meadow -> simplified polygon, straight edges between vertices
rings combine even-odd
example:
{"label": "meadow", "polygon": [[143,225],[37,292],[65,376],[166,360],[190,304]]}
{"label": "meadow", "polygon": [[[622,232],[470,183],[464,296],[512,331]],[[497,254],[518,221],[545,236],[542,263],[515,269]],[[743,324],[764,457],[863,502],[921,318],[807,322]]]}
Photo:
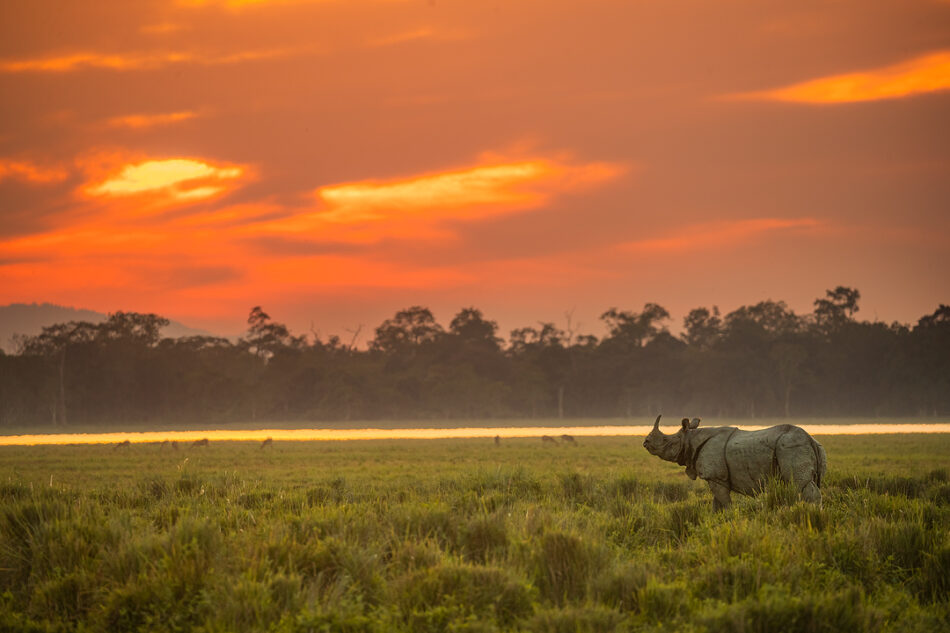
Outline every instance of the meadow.
{"label": "meadow", "polygon": [[0,631],[540,631],[790,631],[936,631],[950,628],[950,435],[819,436],[830,460],[822,507],[799,503],[786,485],[773,481],[759,498],[736,497],[732,509],[715,515],[706,485],[688,480],[681,468],[648,455],[638,437],[581,437],[576,445],[542,445],[539,439],[473,440],[375,440],[340,442],[276,442],[263,450],[258,442],[213,442],[206,448],[163,449],[157,444],[0,447]]}

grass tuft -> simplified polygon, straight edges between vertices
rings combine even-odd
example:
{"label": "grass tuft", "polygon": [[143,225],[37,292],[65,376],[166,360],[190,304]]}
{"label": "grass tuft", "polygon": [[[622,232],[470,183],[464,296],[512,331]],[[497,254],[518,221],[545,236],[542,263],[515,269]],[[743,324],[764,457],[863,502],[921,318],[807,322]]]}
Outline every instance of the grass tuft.
{"label": "grass tuft", "polygon": [[588,583],[599,562],[597,554],[593,547],[582,538],[574,534],[555,531],[548,531],[541,537],[535,556],[536,571],[535,576],[540,591],[545,598],[558,605],[583,599],[586,595]]}

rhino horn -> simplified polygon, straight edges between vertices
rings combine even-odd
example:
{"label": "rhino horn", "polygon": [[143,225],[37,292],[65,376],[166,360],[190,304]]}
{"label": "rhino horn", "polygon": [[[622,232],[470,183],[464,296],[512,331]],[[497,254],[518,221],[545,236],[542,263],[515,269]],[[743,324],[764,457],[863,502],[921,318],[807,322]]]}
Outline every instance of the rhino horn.
{"label": "rhino horn", "polygon": [[654,426],[654,430],[658,430],[659,426],[659,423],[662,416],[662,414],[661,414],[657,416]]}

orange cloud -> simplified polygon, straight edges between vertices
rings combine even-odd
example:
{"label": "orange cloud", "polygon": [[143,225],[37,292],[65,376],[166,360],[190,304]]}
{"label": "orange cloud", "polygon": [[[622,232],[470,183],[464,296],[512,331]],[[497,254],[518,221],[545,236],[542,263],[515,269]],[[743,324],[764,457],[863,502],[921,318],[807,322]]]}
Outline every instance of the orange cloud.
{"label": "orange cloud", "polygon": [[170,22],[159,22],[161,23],[150,24],[140,27],[140,32],[150,35],[164,35],[174,33],[182,30],[188,27],[183,25]]}
{"label": "orange cloud", "polygon": [[325,217],[339,221],[372,220],[396,212],[405,214],[433,209],[468,209],[482,205],[506,205],[529,202],[537,194],[529,190],[519,189],[522,185],[549,178],[555,167],[544,161],[527,162],[478,167],[458,171],[433,174],[399,181],[347,183],[342,185],[323,187],[316,192],[332,209]]}
{"label": "orange cloud", "polygon": [[466,37],[460,32],[444,32],[426,27],[414,30],[406,31],[368,41],[368,45],[374,47],[381,47],[390,46],[419,41],[452,41],[464,39]]}
{"label": "orange cloud", "polygon": [[821,222],[813,218],[794,218],[790,219],[770,218],[759,218],[754,219],[696,225],[685,228],[682,232],[667,237],[641,240],[625,243],[619,246],[622,250],[647,253],[674,253],[685,254],[692,250],[711,248],[754,238],[769,232],[796,229],[814,229],[821,226]]}
{"label": "orange cloud", "polygon": [[270,49],[238,52],[224,55],[206,55],[190,52],[159,52],[108,54],[92,52],[82,52],[65,55],[16,60],[0,60],[0,72],[11,73],[36,72],[68,72],[94,68],[99,68],[117,71],[152,70],[175,64],[191,63],[205,65],[224,65],[259,60],[271,59],[289,56],[298,52],[287,49]]}
{"label": "orange cloud", "polygon": [[118,171],[99,183],[88,185],[84,192],[92,196],[120,197],[144,194],[152,194],[171,201],[192,201],[211,197],[223,192],[230,186],[232,181],[242,176],[245,172],[244,168],[236,166],[216,166],[204,161],[188,158],[172,158],[174,159],[149,160],[134,164],[126,164]]}
{"label": "orange cloud", "polygon": [[892,65],[866,71],[825,77],[772,90],[734,95],[730,97],[736,99],[763,100],[815,104],[830,104],[869,101],[900,98],[950,89],[950,50],[944,50]]}
{"label": "orange cloud", "polygon": [[19,161],[0,159],[0,181],[9,178],[37,184],[43,184],[62,181],[69,177],[68,172],[62,169],[41,167],[29,161]]}
{"label": "orange cloud", "polygon": [[142,114],[121,116],[112,118],[108,120],[108,125],[115,127],[142,128],[167,125],[194,118],[199,115],[191,111],[176,112],[160,114]]}
{"label": "orange cloud", "polygon": [[541,206],[556,196],[575,193],[617,178],[626,170],[621,164],[593,163],[578,165],[543,158],[511,162],[502,162],[420,175],[397,180],[352,182],[322,187],[313,193],[320,203],[318,207],[248,228],[258,238],[265,239],[303,237],[358,244],[374,243],[383,239],[452,240],[456,234],[450,227],[449,221],[470,221],[518,212]]}
{"label": "orange cloud", "polygon": [[328,208],[321,216],[325,220],[347,223],[425,215],[446,218],[473,218],[509,212],[513,209],[540,205],[556,193],[564,193],[616,178],[624,170],[618,164],[598,163],[576,166],[562,164],[545,159],[538,159],[453,170],[386,182],[366,181],[323,187],[315,192]]}
{"label": "orange cloud", "polygon": [[[625,171],[621,165],[602,163],[575,164],[565,159],[539,158],[518,161],[497,159],[487,164],[417,175],[397,180],[349,182],[318,188],[312,194],[319,205],[295,209],[268,200],[227,206],[196,205],[179,214],[146,213],[150,207],[205,199],[219,187],[230,187],[246,178],[248,168],[192,158],[138,160],[102,153],[79,161],[86,173],[96,173],[81,192],[88,200],[46,232],[0,239],[0,262],[4,277],[4,291],[10,296],[53,299],[62,302],[114,301],[119,296],[127,310],[161,304],[171,311],[182,309],[231,313],[246,310],[249,295],[262,302],[311,293],[359,288],[444,288],[483,282],[491,275],[513,274],[531,262],[491,263],[478,267],[392,256],[399,240],[455,240],[457,233],[451,221],[469,221],[538,207],[561,196],[575,194],[618,177]],[[517,274],[518,279],[534,278],[535,267]]]}
{"label": "orange cloud", "polygon": [[155,68],[172,63],[178,63],[191,60],[192,56],[186,53],[160,53],[144,55],[131,55],[88,53],[75,53],[69,55],[19,60],[9,60],[0,62],[0,72],[14,73],[23,72],[64,72],[88,67],[105,68],[115,70],[126,70],[146,68]]}

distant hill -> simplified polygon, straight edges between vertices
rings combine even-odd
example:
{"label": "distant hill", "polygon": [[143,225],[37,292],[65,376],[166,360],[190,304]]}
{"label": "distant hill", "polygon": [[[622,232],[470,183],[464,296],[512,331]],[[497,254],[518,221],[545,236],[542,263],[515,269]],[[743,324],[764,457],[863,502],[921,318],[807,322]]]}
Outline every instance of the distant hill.
{"label": "distant hill", "polygon": [[[32,336],[40,333],[45,326],[72,321],[84,321],[98,323],[106,320],[109,315],[99,312],[45,303],[39,304],[27,304],[16,303],[0,307],[0,348],[9,354],[15,351],[12,341],[13,335],[18,334]],[[204,335],[213,335],[206,331],[188,327],[180,323],[173,321],[162,330],[162,336],[176,338],[185,336]]]}

